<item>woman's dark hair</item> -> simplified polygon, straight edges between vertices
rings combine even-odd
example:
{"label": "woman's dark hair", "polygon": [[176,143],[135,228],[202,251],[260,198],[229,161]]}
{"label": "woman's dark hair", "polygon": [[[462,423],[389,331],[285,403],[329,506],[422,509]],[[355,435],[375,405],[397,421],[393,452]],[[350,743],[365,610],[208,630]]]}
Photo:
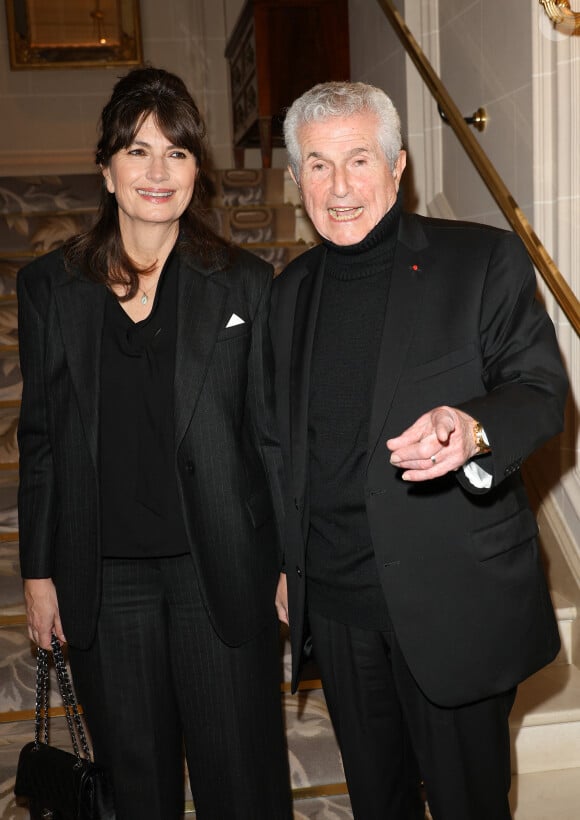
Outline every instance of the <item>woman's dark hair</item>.
{"label": "woman's dark hair", "polygon": [[[212,230],[204,217],[202,204],[205,197],[206,131],[200,112],[182,80],[178,76],[161,69],[146,67],[132,70],[115,84],[111,98],[102,111],[100,123],[100,137],[96,152],[96,163],[101,167],[106,167],[115,153],[131,144],[145,119],[151,115],[166,138],[175,146],[189,150],[197,160],[198,174],[192,199],[180,219],[179,244],[200,256],[205,263],[223,265],[228,257],[229,244]],[[79,266],[91,280],[108,284],[127,284],[126,299],[130,299],[139,289],[138,275],[145,272],[126,253],[121,238],[116,197],[103,184],[97,222],[88,232],[72,239],[65,247],[65,257],[69,266]]]}

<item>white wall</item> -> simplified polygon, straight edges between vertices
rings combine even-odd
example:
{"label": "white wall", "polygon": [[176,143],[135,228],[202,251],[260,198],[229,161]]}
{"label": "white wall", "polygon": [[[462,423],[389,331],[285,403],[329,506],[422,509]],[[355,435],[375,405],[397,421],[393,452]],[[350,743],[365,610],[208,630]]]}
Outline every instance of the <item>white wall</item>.
{"label": "white wall", "polygon": [[380,87],[391,97],[401,117],[405,139],[407,135],[407,115],[406,72],[404,52],[398,40],[376,0],[349,0],[350,53],[351,57],[351,79],[355,81],[363,81]]}
{"label": "white wall", "polygon": [[[487,128],[478,138],[482,146],[527,217],[531,220],[533,204],[533,150],[531,17],[519,3],[507,3],[503,0],[439,0],[441,78],[464,115],[471,115],[480,105],[486,109],[489,121]],[[507,223],[450,129],[445,129],[443,143],[445,192],[455,212],[459,217],[507,227]]]}

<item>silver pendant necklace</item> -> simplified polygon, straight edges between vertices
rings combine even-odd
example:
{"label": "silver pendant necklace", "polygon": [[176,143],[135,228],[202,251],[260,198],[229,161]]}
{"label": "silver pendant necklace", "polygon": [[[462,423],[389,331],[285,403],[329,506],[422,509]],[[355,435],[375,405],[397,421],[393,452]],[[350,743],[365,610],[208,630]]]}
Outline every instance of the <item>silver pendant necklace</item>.
{"label": "silver pendant necklace", "polygon": [[158,282],[158,280],[156,280],[156,281],[150,288],[146,290],[142,288],[140,288],[141,291],[143,295],[142,295],[140,300],[143,305],[147,304],[149,300],[149,295],[151,291],[155,288]]}

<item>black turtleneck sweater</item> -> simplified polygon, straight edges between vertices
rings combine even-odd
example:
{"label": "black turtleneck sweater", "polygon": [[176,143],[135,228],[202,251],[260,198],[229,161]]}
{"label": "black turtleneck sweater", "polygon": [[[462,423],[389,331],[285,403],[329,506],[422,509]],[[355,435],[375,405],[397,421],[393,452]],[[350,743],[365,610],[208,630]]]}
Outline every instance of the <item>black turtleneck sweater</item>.
{"label": "black turtleneck sweater", "polygon": [[390,625],[387,608],[380,586],[366,513],[364,492],[368,443],[368,429],[378,355],[382,333],[401,206],[398,200],[377,226],[359,244],[339,246],[325,240],[327,251],[321,299],[318,315],[311,370],[309,409],[309,456],[310,529],[307,553],[308,602],[313,610],[335,620],[368,629],[387,629]]}

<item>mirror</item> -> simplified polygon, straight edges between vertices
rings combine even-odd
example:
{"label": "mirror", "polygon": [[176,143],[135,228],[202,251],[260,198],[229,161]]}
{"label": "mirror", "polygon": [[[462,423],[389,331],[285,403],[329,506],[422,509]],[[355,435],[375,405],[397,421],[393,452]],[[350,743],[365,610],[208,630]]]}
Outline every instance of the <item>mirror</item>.
{"label": "mirror", "polygon": [[142,50],[138,0],[6,0],[10,64],[12,69],[66,68],[83,67],[101,67],[115,65],[139,65],[142,61]]}

